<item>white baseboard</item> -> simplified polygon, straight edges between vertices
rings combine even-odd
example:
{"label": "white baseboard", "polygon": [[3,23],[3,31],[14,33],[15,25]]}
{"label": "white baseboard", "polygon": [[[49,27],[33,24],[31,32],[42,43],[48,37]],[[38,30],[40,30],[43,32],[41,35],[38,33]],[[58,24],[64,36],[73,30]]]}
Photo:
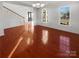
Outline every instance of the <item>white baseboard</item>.
{"label": "white baseboard", "polygon": [[0,36],[4,36],[4,30],[0,30]]}

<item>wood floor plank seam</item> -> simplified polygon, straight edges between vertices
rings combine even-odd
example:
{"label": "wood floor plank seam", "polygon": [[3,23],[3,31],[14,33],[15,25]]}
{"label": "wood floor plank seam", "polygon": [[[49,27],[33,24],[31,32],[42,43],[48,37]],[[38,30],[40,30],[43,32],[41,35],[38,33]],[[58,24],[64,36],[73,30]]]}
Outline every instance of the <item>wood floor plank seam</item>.
{"label": "wood floor plank seam", "polygon": [[[7,31],[6,34],[7,34],[6,38],[10,40],[5,40],[5,39],[0,41],[1,42],[3,42],[1,45],[5,47],[1,47],[5,49],[4,50],[6,49],[6,51],[11,50],[11,51],[9,51],[11,53],[7,53],[4,51],[4,53],[2,55],[3,57],[16,58],[29,58],[27,57],[32,58],[39,58],[37,57],[42,58],[48,58],[46,57],[51,58],[49,57],[55,58],[53,57],[57,58],[60,57],[58,58],[62,57],[66,58],[70,57],[68,58],[73,57],[74,58],[75,57],[79,57],[79,50],[78,46],[79,48],[78,42],[79,44],[79,35],[76,34],[63,31],[54,29],[52,28],[53,29],[43,26],[38,25],[34,26],[34,33],[32,34],[33,33],[28,32],[26,33],[25,29],[24,31],[25,27],[24,26],[20,27],[22,26],[18,27],[16,27],[12,29],[6,30]],[[69,38],[70,40],[69,44],[71,45],[68,46],[70,49],[71,54],[74,50],[74,52],[76,55],[75,56],[73,55],[74,56],[70,55],[68,56],[64,55],[64,52],[63,55],[60,51],[60,37],[63,37],[64,35],[64,39],[65,39]],[[48,40],[46,44],[43,44],[42,39],[42,37],[45,35],[42,34],[44,30],[47,30],[48,32]],[[28,41],[27,36],[32,37],[31,39],[33,39],[33,44],[27,46],[27,39]],[[64,43],[66,47],[66,42],[64,42],[65,40],[63,41],[63,45],[64,47]],[[21,37],[25,38],[21,41],[20,37],[21,39]],[[13,35],[10,34],[14,33],[13,34]],[[10,45],[7,44],[12,44]],[[12,53],[12,49],[13,51]],[[63,51],[65,51],[64,49]],[[33,38],[32,36],[33,35]],[[7,48],[8,47],[8,50]],[[7,45],[7,47],[6,46]]]}

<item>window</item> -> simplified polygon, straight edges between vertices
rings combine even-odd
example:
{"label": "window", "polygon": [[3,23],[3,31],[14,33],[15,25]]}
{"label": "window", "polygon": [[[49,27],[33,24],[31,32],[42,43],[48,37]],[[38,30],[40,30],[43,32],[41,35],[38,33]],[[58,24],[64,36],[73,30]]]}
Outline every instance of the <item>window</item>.
{"label": "window", "polygon": [[60,20],[60,24],[65,25],[69,25],[70,21],[69,23],[70,19],[70,7],[68,6],[63,6],[59,8]]}
{"label": "window", "polygon": [[48,21],[47,16],[48,18],[47,11],[46,9],[42,9],[42,13],[41,18],[42,16],[42,21],[43,23],[47,23]]}

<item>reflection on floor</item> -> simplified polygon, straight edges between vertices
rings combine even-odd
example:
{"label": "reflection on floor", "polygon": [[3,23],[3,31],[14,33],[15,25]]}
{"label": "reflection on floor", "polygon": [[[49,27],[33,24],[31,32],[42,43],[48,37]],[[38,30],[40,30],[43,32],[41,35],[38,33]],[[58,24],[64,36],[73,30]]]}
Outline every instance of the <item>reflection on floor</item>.
{"label": "reflection on floor", "polygon": [[79,57],[79,43],[78,45],[79,41],[79,35],[77,34],[67,32],[59,30],[46,27],[37,25],[38,26],[34,26],[34,33],[33,31],[31,32],[30,30],[26,31],[24,26],[19,26],[14,28],[10,28],[5,30],[5,36],[0,38],[0,50],[1,48],[0,53],[0,57],[12,57],[23,58],[27,57],[25,58],[30,57],[30,58],[37,57],[41,57],[39,58],[44,57],[50,57],[48,58],[53,57]]}
{"label": "reflection on floor", "polygon": [[48,41],[48,31],[46,30],[42,30],[42,39],[41,39],[43,44],[46,44]]}
{"label": "reflection on floor", "polygon": [[60,36],[60,50],[61,54],[59,55],[69,56],[70,52],[70,38],[65,36]]}

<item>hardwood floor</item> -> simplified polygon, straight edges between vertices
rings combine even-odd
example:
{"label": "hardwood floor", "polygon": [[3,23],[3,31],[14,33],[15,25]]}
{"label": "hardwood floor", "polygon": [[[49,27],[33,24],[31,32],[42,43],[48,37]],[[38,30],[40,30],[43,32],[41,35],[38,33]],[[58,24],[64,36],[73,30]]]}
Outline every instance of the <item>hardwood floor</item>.
{"label": "hardwood floor", "polygon": [[46,57],[51,58],[51,57],[53,58],[58,57],[56,58],[62,57],[66,57],[64,58],[71,57],[79,57],[79,44],[78,46],[79,42],[79,34],[76,34],[63,31],[55,29],[42,26],[37,25],[35,26],[34,27],[34,32],[29,31],[31,30],[27,31],[27,27],[26,30],[24,26],[20,26],[12,28],[6,29],[5,32],[5,36],[0,38],[0,50],[1,48],[0,53],[2,54],[0,54],[1,56],[0,57],[4,58],[5,57],[20,58],[28,58],[26,57],[33,58],[48,58]]}

